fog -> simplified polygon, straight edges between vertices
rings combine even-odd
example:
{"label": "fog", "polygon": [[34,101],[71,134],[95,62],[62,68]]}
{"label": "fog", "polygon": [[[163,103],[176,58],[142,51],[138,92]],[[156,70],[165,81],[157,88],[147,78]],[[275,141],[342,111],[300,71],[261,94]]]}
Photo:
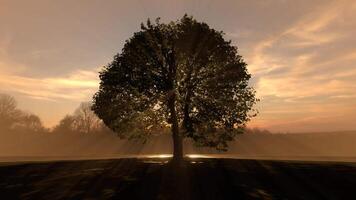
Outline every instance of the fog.
{"label": "fog", "polygon": [[[0,149],[0,160],[5,161],[16,160],[71,159],[83,158],[88,159],[93,158],[100,158],[133,157],[146,155],[169,154],[172,152],[170,135],[166,134],[152,137],[145,143],[141,141],[132,141],[124,140],[112,134],[94,134],[90,135],[70,134],[36,134],[18,133],[11,135],[1,134]],[[356,143],[356,132],[339,132],[341,133],[279,134],[243,134],[237,137],[236,141],[230,143],[228,152],[219,152],[213,149],[196,147],[188,140],[185,141],[185,154],[202,154],[206,156],[260,159],[324,160],[345,161],[356,160],[356,148],[354,144]]]}
{"label": "fog", "polygon": [[[0,161],[26,161],[49,160],[88,159],[152,156],[168,155],[172,153],[172,140],[168,130],[147,138],[146,142],[141,139],[129,140],[121,139],[107,128],[90,110],[90,103],[82,103],[73,113],[66,116],[56,126],[51,129],[44,128],[39,118],[35,115],[18,110],[15,99],[7,95],[0,95]],[[220,152],[213,149],[196,147],[188,138],[184,143],[184,154],[197,157],[201,156],[256,159],[306,160],[356,161],[356,132],[303,133],[296,134],[286,133],[273,134],[265,130],[247,129],[245,134],[237,136],[236,140],[229,143],[229,150],[225,152]]]}

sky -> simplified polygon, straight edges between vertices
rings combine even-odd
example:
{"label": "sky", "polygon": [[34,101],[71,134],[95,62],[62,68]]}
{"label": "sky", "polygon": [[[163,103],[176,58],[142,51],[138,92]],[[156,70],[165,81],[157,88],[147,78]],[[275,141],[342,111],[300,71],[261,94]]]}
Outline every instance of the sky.
{"label": "sky", "polygon": [[252,77],[250,84],[256,89],[260,101],[256,107],[260,114],[249,122],[247,126],[265,128],[275,132],[313,132],[347,130],[356,130],[356,1],[352,0],[224,0],[175,0],[123,0],[0,0],[0,93],[10,94],[17,99],[19,108],[38,115],[47,127],[55,126],[62,117],[73,112],[80,102],[91,100],[99,85],[98,73],[122,48],[126,39],[130,38],[134,32],[139,30],[141,22],[159,17],[165,22],[174,21],[180,18],[186,13],[218,30],[222,30],[226,38],[239,48],[239,52],[247,63]]}

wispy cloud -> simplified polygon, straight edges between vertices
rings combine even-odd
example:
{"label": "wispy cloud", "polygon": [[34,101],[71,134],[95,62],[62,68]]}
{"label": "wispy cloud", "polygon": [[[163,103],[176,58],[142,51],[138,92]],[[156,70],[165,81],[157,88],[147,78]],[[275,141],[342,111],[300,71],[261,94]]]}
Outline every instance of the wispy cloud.
{"label": "wispy cloud", "polygon": [[295,41],[290,44],[301,47],[317,45],[322,45],[326,43],[331,42],[340,37],[341,37],[341,33],[335,30],[330,31],[329,27],[338,22],[339,19],[343,17],[343,12],[349,4],[349,2],[340,0],[342,1],[334,1],[307,15],[294,25],[281,34],[281,36],[288,37],[294,37]]}
{"label": "wispy cloud", "polygon": [[[249,59],[250,65],[250,69],[259,79],[257,85],[261,95],[293,96],[317,95],[324,94],[323,90],[328,90],[329,94],[353,90],[355,87],[356,83],[340,79],[345,75],[356,76],[355,71],[355,63],[351,67],[349,62],[346,67],[341,67],[339,71],[333,71],[333,76],[324,81],[320,81],[320,77],[326,76],[324,71],[317,71],[332,67],[340,67],[344,62],[356,59],[355,54],[356,50],[354,46],[349,49],[337,49],[334,51],[350,51],[342,55],[334,55],[339,52],[328,52],[328,55],[321,55],[323,51],[336,43],[350,31],[345,27],[334,31],[334,26],[342,26],[342,20],[345,16],[352,12],[356,12],[355,7],[349,5],[347,1],[333,1],[333,2],[310,14],[300,20],[277,35],[269,37],[256,45],[252,54]],[[276,77],[274,73],[279,69],[283,69],[283,76]],[[353,21],[352,23],[356,26],[356,19],[348,19]],[[313,73],[308,74],[311,70]],[[349,37],[354,37],[350,34]]]}
{"label": "wispy cloud", "polygon": [[[355,112],[349,109],[356,106],[356,70],[356,46],[347,44],[352,41],[356,32],[356,1],[332,1],[305,15],[278,33],[267,37],[254,46],[252,53],[248,55],[250,70],[255,75],[257,92],[261,99],[266,101],[260,109],[261,115],[254,123],[254,125],[266,125],[277,129],[288,125],[301,129],[306,122],[313,124],[326,118],[335,119],[335,124],[339,120],[338,116],[346,113],[350,116],[354,116]],[[271,96],[275,97],[275,103],[268,102]],[[293,121],[287,116],[294,116]],[[274,120],[273,118],[277,115],[281,116]]]}
{"label": "wispy cloud", "polygon": [[78,101],[85,101],[89,99],[94,93],[98,88],[98,75],[96,70],[90,71],[79,70],[73,72],[67,76],[63,77],[41,78],[37,78],[25,77],[17,75],[1,74],[0,79],[1,90],[5,92],[15,92],[23,94],[28,96],[32,98],[40,99],[49,100],[53,101],[63,99]]}
{"label": "wispy cloud", "polygon": [[[338,129],[336,123],[352,129],[356,129],[355,123],[349,121],[356,118],[356,36],[356,1],[352,0],[270,0],[262,1],[258,0],[244,1],[228,0],[223,3],[215,1],[206,6],[196,6],[191,10],[193,4],[186,1],[163,1],[158,4],[141,2],[141,7],[148,8],[150,17],[161,16],[164,21],[176,20],[181,14],[188,11],[199,20],[203,20],[216,29],[226,31],[225,37],[229,38],[240,48],[240,52],[248,64],[248,68],[253,77],[251,83],[255,88],[261,101],[258,106],[261,115],[251,121],[251,125],[270,127],[276,130],[298,131],[307,126],[304,130],[331,129]],[[144,12],[137,16],[137,4],[131,1],[109,2],[98,7],[97,2],[86,3],[83,7],[81,2],[58,2],[58,6],[69,9],[65,16],[50,2],[30,3],[24,7],[22,2],[13,0],[5,7],[0,7],[0,21],[4,25],[0,32],[0,92],[23,94],[17,98],[22,99],[23,107],[29,110],[37,109],[43,118],[48,118],[63,110],[61,114],[54,117],[58,121],[61,116],[72,111],[79,101],[87,101],[98,88],[97,68],[82,67],[104,65],[111,60],[111,56],[120,51],[121,46],[138,28],[140,22],[149,16]],[[59,106],[66,103],[66,108],[54,110],[46,116],[46,111],[54,105]],[[174,11],[161,8],[171,8],[172,2],[176,5]],[[124,23],[116,23],[123,17],[129,20]],[[42,103],[48,106],[41,109]],[[45,101],[33,100],[40,99]]]}

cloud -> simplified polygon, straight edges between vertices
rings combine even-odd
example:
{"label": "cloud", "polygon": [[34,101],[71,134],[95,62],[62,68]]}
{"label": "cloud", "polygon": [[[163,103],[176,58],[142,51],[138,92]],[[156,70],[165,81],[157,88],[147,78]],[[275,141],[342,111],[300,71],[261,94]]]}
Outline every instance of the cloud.
{"label": "cloud", "polygon": [[[25,72],[31,71],[31,66],[16,62],[10,59],[8,52],[12,41],[11,37],[6,37],[4,36],[0,42],[0,84],[1,86],[0,91],[7,93],[19,93],[31,98],[53,101],[64,99],[76,101],[87,101],[94,93],[98,88],[99,83],[98,76],[98,72],[99,68],[95,68],[91,70],[72,70],[69,74],[59,77],[50,77],[38,78],[22,75]],[[42,57],[46,55],[47,51],[41,50],[32,52],[34,57]]]}
{"label": "cloud", "polygon": [[[309,123],[311,128],[319,129],[321,125],[333,129],[334,125],[319,122],[334,119],[341,124],[356,117],[355,103],[356,99],[356,36],[356,0],[324,0],[236,1],[231,0],[223,3],[211,2],[209,6],[195,7],[188,3],[181,2],[176,5],[180,8],[174,12],[167,12],[152,4],[145,4],[151,17],[160,16],[165,20],[181,17],[180,12],[188,9],[192,15],[208,23],[212,27],[226,32],[225,36],[238,44],[239,50],[248,64],[248,68],[253,77],[251,84],[256,88],[258,96],[262,101],[258,104],[260,115],[252,120],[251,124],[291,129],[295,129]],[[52,3],[39,4],[31,3],[23,10],[16,3],[2,9],[0,20],[4,18],[5,26],[0,33],[0,92],[19,93],[32,99],[23,98],[24,106],[33,111],[39,103],[42,110],[45,102],[49,105],[43,113],[55,105],[56,109],[67,113],[76,106],[78,101],[87,101],[97,89],[99,81],[96,68],[87,68],[83,66],[98,66],[108,63],[124,42],[135,31],[141,21],[147,18],[148,14],[144,12],[139,16],[129,14],[140,4],[121,7],[122,12],[116,12],[118,7],[108,2],[102,9],[96,4],[88,4],[84,7],[79,3],[70,4],[63,2],[54,7]],[[69,9],[65,16],[55,8],[59,7]],[[66,103],[70,104],[65,111],[56,107]],[[123,24],[116,19],[130,19]],[[356,130],[355,122],[348,126]],[[163,5],[168,8],[172,2]],[[47,101],[38,101],[33,99],[42,99]]]}
{"label": "cloud", "polygon": [[337,23],[337,21],[340,17],[340,15],[345,6],[349,3],[345,1],[333,1],[332,3],[328,4],[320,9],[311,13],[307,15],[301,20],[281,34],[282,36],[289,37],[294,37],[295,41],[292,45],[301,47],[305,46],[314,45],[321,45],[325,43],[331,42],[341,36],[336,30],[331,31],[327,28],[334,23]]}
{"label": "cloud", "polygon": [[[276,130],[290,128],[302,130],[303,124],[315,124],[315,126],[310,126],[308,131],[316,127],[320,129],[320,122],[334,119],[336,123],[344,124],[347,120],[342,118],[352,118],[356,116],[355,109],[349,108],[356,108],[356,61],[356,47],[349,44],[356,41],[353,36],[356,32],[356,1],[330,1],[330,3],[323,5],[302,17],[276,34],[270,35],[255,44],[252,52],[247,57],[249,68],[255,79],[255,85],[259,98],[261,98],[260,115],[252,125],[266,126]],[[330,129],[331,124],[324,124]],[[348,128],[356,127],[349,124]]]}
{"label": "cloud", "polygon": [[81,70],[73,71],[73,72],[67,76],[63,77],[41,78],[34,78],[8,74],[0,74],[0,81],[1,89],[4,92],[16,92],[37,99],[49,100],[54,101],[64,99],[78,101],[85,101],[89,99],[94,93],[98,88],[99,82],[98,77],[97,70],[89,71]]}
{"label": "cloud", "polygon": [[[355,11],[355,7],[349,7],[346,1],[333,1],[333,2],[310,14],[304,17],[290,27],[278,34],[270,37],[256,44],[252,54],[249,59],[250,65],[250,69],[258,78],[257,86],[261,96],[267,95],[288,96],[297,96],[320,95],[324,94],[323,90],[327,90],[330,93],[349,92],[354,89],[356,84],[353,82],[341,80],[345,76],[356,76],[355,71],[355,64],[349,63],[344,67],[340,67],[338,71],[332,70],[333,76],[328,76],[322,70],[341,65],[345,62],[356,59],[354,46],[349,49],[338,49],[335,51],[348,52],[343,55],[338,56],[339,52],[328,52],[328,55],[321,55],[329,45],[340,42],[339,40],[350,31],[345,27],[335,32],[334,26],[339,26],[339,18],[346,18],[342,15]],[[325,81],[320,81],[321,78],[328,79]],[[353,24],[356,25],[356,20],[353,20]],[[305,47],[309,45],[309,49]]]}

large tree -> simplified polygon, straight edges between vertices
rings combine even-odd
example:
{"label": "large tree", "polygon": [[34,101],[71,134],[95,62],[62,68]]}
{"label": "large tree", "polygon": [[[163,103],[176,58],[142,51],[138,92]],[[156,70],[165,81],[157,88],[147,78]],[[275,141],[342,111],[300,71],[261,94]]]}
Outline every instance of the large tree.
{"label": "large tree", "polygon": [[198,22],[191,17],[185,15],[181,20],[167,24],[161,23],[158,18],[153,24],[149,19],[146,24],[141,24],[141,30],[135,33],[125,44],[121,52],[116,55],[111,63],[104,67],[100,75],[100,87],[93,99],[93,110],[104,122],[110,128],[121,136],[140,135],[148,135],[159,127],[171,126],[173,141],[173,160],[181,160],[183,156],[183,149],[182,138],[187,137],[191,138],[200,145],[223,149],[227,149],[227,142],[233,140],[236,135],[241,132],[246,123],[254,114],[253,105],[257,102],[254,89],[248,86],[248,82],[251,77],[246,68],[246,64],[238,53],[237,48],[223,38],[223,32],[212,29],[206,23]]}

